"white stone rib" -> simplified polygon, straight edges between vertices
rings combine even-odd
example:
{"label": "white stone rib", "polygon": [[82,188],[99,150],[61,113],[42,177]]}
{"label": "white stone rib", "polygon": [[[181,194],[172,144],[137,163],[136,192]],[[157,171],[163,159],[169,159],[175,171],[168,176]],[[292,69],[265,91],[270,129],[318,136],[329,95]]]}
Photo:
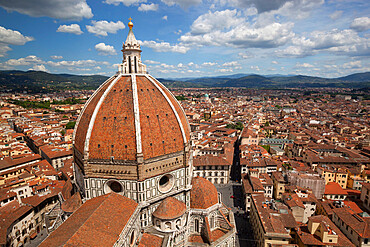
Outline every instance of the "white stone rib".
{"label": "white stone rib", "polygon": [[110,82],[113,77],[117,76],[118,75],[114,75],[101,84],[98,88],[91,96],[84,105],[84,106],[78,117],[73,133],[73,137],[72,142],[73,146],[75,143],[75,139],[76,131],[77,131],[80,120],[83,115],[85,111],[85,110],[91,101],[95,96],[101,89],[106,84]]}
{"label": "white stone rib", "polygon": [[141,154],[142,152],[141,132],[140,121],[140,115],[138,99],[137,88],[136,76],[135,74],[131,74],[132,86],[133,97],[134,115],[135,122],[136,138],[137,154]]}
{"label": "white stone rib", "polygon": [[161,87],[157,85],[157,84],[152,78],[147,75],[145,75],[148,80],[160,91],[165,98],[169,104],[171,108],[175,114],[177,120],[179,124],[182,134],[182,136],[185,144],[187,142],[186,135],[184,130],[183,125],[179,116],[174,106],[171,101],[166,94],[162,89]]}
{"label": "white stone rib", "polygon": [[115,79],[113,81],[108,87],[105,91],[102,96],[99,100],[95,108],[92,116],[90,121],[86,136],[84,150],[84,154],[88,155],[87,156],[86,158],[88,158],[89,144],[90,139],[92,130],[94,126],[95,120],[101,105],[109,92],[110,92],[111,89],[122,76],[123,75],[120,75]]}

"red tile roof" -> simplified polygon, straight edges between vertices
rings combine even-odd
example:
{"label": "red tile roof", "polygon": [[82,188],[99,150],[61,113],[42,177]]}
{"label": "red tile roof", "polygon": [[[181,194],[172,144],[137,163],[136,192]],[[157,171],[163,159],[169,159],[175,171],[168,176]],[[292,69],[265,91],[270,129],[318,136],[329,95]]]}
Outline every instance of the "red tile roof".
{"label": "red tile roof", "polygon": [[120,234],[135,211],[138,205],[135,201],[115,193],[111,193],[102,196],[96,197],[87,201],[60,226],[53,232],[41,243],[40,247],[57,246],[61,246],[65,245],[70,246],[113,246],[118,239]]}
{"label": "red tile roof", "polygon": [[169,220],[177,218],[181,216],[185,213],[186,209],[186,205],[182,202],[173,197],[167,197],[166,200],[165,198],[153,213],[153,216],[157,218],[165,220],[165,219]]}
{"label": "red tile roof", "polygon": [[206,209],[218,203],[218,194],[217,190],[213,184],[211,182],[204,178],[200,177],[194,177],[192,180],[192,188],[190,192],[190,204],[191,208],[198,209]]}
{"label": "red tile roof", "polygon": [[144,233],[142,237],[138,246],[139,247],[161,247],[163,242],[163,237],[162,237],[148,233]]}
{"label": "red tile roof", "polygon": [[218,165],[227,166],[233,165],[224,158],[211,155],[205,155],[203,156],[198,156],[194,157],[193,162],[193,166],[210,166],[215,165],[220,166]]}
{"label": "red tile roof", "polygon": [[329,182],[325,187],[325,195],[347,195],[347,192],[343,189],[342,188],[338,183],[334,182]]}

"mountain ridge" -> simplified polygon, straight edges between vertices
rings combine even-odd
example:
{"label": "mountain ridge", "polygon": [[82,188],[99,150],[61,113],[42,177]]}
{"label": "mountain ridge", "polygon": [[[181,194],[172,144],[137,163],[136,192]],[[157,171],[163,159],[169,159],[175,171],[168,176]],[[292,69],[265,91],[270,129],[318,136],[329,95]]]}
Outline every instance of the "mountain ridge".
{"label": "mountain ridge", "polygon": [[[358,73],[336,78],[327,78],[303,75],[272,75],[244,74],[243,73],[230,75],[210,77],[202,77],[183,80],[177,79],[158,78],[164,85],[171,88],[223,87],[265,88],[308,88],[317,87],[360,88],[370,88],[370,72]],[[53,74],[46,72],[38,71],[0,70],[0,91],[4,92],[8,91],[38,93],[68,90],[82,90],[95,89],[110,77],[99,75],[77,75],[62,73],[64,74]]]}

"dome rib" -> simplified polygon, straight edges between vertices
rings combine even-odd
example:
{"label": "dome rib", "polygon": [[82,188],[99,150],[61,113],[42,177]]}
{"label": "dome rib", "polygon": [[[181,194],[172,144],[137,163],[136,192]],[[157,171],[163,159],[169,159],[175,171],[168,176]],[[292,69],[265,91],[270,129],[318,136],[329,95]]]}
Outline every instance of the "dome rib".
{"label": "dome rib", "polygon": [[158,85],[157,84],[152,78],[147,75],[145,75],[148,80],[160,91],[163,96],[167,101],[175,115],[178,122],[179,126],[181,130],[182,135],[184,143],[188,142],[187,141],[186,136],[186,134],[179,116],[174,106],[171,101],[167,96],[160,86]]}
{"label": "dome rib", "polygon": [[136,75],[132,73],[131,78],[133,95],[134,115],[134,119],[136,134],[136,139],[137,153],[140,154],[142,153],[141,131],[140,122],[140,114],[138,98],[137,87]]}
{"label": "dome rib", "polygon": [[[79,136],[77,136],[77,132],[80,125],[81,121],[86,121],[90,122],[91,118],[90,114],[87,113],[88,116],[86,116],[85,112],[90,108],[90,104],[92,104],[99,98],[97,95],[104,92],[109,84],[110,83],[116,78],[117,78],[117,75],[114,75],[101,84],[99,87],[92,95],[85,104],[77,120],[73,135],[73,145],[75,145],[78,151],[83,155],[85,142],[87,132],[87,128],[83,128],[82,130],[79,130]],[[92,109],[95,109],[95,105],[94,108]]]}
{"label": "dome rib", "polygon": [[118,75],[113,81],[104,92],[100,99],[95,107],[93,114],[92,114],[88,129],[87,130],[85,142],[84,147],[84,154],[87,154],[87,158],[88,158],[89,152],[89,146],[91,134],[92,131],[95,123],[96,117],[100,109],[101,104],[105,101],[104,100],[112,88],[119,80],[122,76],[123,75]]}

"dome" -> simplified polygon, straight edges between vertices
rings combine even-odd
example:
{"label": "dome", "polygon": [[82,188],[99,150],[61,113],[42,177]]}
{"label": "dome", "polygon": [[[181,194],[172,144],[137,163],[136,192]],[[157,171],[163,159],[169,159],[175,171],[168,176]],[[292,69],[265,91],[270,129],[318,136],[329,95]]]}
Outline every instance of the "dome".
{"label": "dome", "polygon": [[190,207],[194,209],[206,209],[218,203],[218,193],[216,188],[211,182],[204,178],[200,177],[194,177],[192,180],[192,188],[190,192]]}
{"label": "dome", "polygon": [[167,197],[166,199],[162,201],[162,202],[153,213],[153,216],[159,219],[164,220],[170,220],[175,219],[181,216],[185,213],[186,209],[186,205],[182,202],[173,197]]}
{"label": "dome", "polygon": [[[122,179],[140,180],[177,169],[187,162],[188,148],[190,136],[190,128],[183,110],[179,103],[168,89],[153,77],[146,72],[146,67],[141,61],[141,48],[134,35],[131,27],[123,47],[123,62],[119,66],[119,71],[100,86],[89,99],[81,112],[76,124],[73,141],[75,162],[87,177],[98,177]],[[137,169],[138,164],[142,165]]]}
{"label": "dome", "polygon": [[139,75],[135,76],[135,81],[132,80],[133,76],[129,75],[116,75],[104,82],[88,101],[83,110],[76,127],[74,147],[85,157],[90,160],[109,160],[113,157],[116,160],[124,160],[135,161],[138,154],[142,153],[144,159],[148,159],[184,150],[184,143],[188,142],[190,137],[188,124],[184,113],[180,105],[168,89],[155,79],[149,75]]}

